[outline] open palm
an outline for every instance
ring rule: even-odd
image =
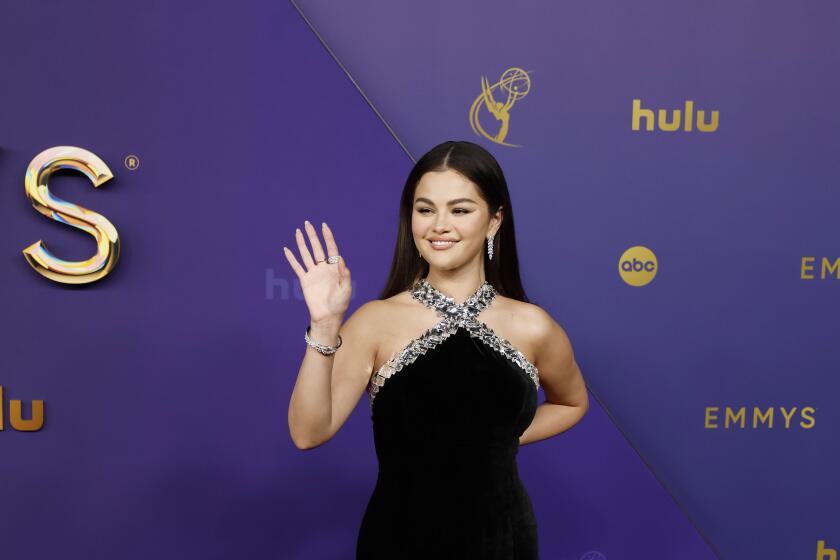
[[[327,249],[326,256],[314,226],[307,221],[304,226],[312,248],[312,255],[306,244],[300,228],[296,228],[296,241],[304,267],[300,264],[292,251],[284,246],[286,257],[299,280],[310,315],[310,322],[314,324],[333,320],[340,321],[349,305],[351,293],[350,269],[345,265],[344,259],[340,258],[338,263],[333,264],[325,262],[326,257],[340,255],[334,236],[325,222],[322,227],[322,231]]]

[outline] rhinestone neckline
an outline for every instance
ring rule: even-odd
[[[519,366],[539,389],[539,372],[526,356],[508,341],[500,337],[489,327],[478,319],[477,315],[489,306],[497,293],[492,284],[485,280],[464,302],[460,304],[434,287],[425,277],[415,283],[409,290],[412,297],[435,311],[442,319],[438,323],[410,341],[407,345],[390,357],[371,377],[367,389],[372,407],[376,395],[387,379],[448,338],[462,326],[471,337],[478,339]]]
[[[479,286],[463,303],[459,304],[451,297],[445,294],[438,289],[425,278],[421,278],[416,284],[415,292],[418,289],[424,289],[432,292],[440,298],[456,305],[466,305],[480,296],[483,292],[492,292],[495,296],[495,291],[492,285],[485,279]]]
[[[496,294],[494,287],[486,280],[462,303],[455,302],[454,298],[446,295],[432,285],[427,279],[423,278],[414,285],[411,290],[411,297],[421,302],[427,307],[435,310],[439,316],[445,319],[449,319],[461,326],[466,326],[467,321],[475,320],[478,314],[490,305]]]

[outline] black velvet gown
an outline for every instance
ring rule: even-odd
[[[410,288],[412,297],[438,313],[442,320],[401,349],[373,375],[368,387],[376,452],[379,464],[378,478],[358,532],[356,560],[448,560],[538,560],[537,525],[529,496],[519,477],[516,459],[520,436],[531,423],[537,408],[538,372],[522,353],[480,321],[477,315],[490,304],[496,293],[490,282],[485,282],[461,305],[438,290],[423,278]]]

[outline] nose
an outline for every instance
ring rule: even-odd
[[[447,223],[448,219],[445,213],[438,213],[435,221],[433,230],[437,232],[446,231],[449,229]]]

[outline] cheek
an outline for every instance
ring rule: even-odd
[[[425,235],[427,231],[433,227],[435,220],[433,215],[429,214],[424,215],[420,213],[414,212],[411,218],[411,229],[414,234],[421,236]]]
[[[480,216],[472,216],[478,213],[473,213],[468,217],[472,219],[464,219],[461,223],[459,228],[464,237],[474,237],[479,238],[483,237],[486,231],[486,221]]]
[[[418,218],[417,216],[413,216],[411,224],[411,231],[415,237],[421,237],[424,235],[427,228],[423,223],[423,220]]]

